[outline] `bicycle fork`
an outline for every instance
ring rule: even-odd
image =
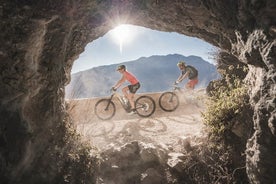
[[[107,111],[111,103],[112,99],[114,95],[115,94],[112,94],[105,109],[103,110]]]
[[[173,100],[173,98],[175,93],[173,91],[170,96],[169,100],[170,104]]]

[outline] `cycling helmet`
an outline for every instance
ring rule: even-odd
[[[117,67],[117,71],[122,69],[126,69],[125,65],[120,65]]]
[[[183,61],[179,61],[177,64],[177,66],[185,66],[185,62]]]

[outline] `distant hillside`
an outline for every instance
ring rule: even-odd
[[[138,93],[150,92],[158,92],[168,90],[180,74],[180,72],[176,64],[178,61],[183,60],[189,65],[191,65],[198,69],[199,73],[199,83],[196,88],[202,87],[206,87],[210,81],[219,78],[219,74],[217,71],[215,66],[206,61],[199,57],[195,56],[191,56],[187,57],[176,54],[172,54],[174,55],[160,56],[142,57],[136,60],[120,63],[121,64],[126,64],[127,70],[134,74],[139,80],[141,84],[141,88],[139,89]],[[101,96],[106,96],[110,94],[109,90],[121,77],[120,73],[116,71],[116,67],[120,64],[114,64],[112,65],[102,66],[93,68],[88,70],[76,73],[71,76],[71,82],[66,88],[66,98],[87,98]],[[187,80],[186,80],[180,84],[182,87]]]

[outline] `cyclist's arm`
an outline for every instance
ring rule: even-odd
[[[124,75],[123,75],[121,79],[113,86],[116,90],[118,88],[125,82],[126,78]]]
[[[186,78],[188,77],[189,73],[189,72],[188,70],[185,74],[181,74],[176,81],[179,82],[180,82]]]

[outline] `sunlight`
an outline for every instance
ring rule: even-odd
[[[119,45],[120,47],[120,53],[122,53],[123,45],[124,44],[131,41],[132,38],[133,40],[134,35],[131,30],[131,26],[124,24],[122,24],[120,25],[115,28],[110,32],[112,36]]]
[[[106,65],[110,65],[127,61],[135,60],[141,57],[149,57],[154,55],[158,55],[179,54],[185,56],[193,55],[198,56],[211,63],[214,63],[213,58],[209,55],[215,47],[197,38],[187,36],[173,32],[164,32],[130,24],[115,24],[119,26],[112,25],[113,28],[105,34],[87,45],[84,51],[74,63],[72,70],[72,73],[76,73],[80,71],[86,70],[94,67]]]

